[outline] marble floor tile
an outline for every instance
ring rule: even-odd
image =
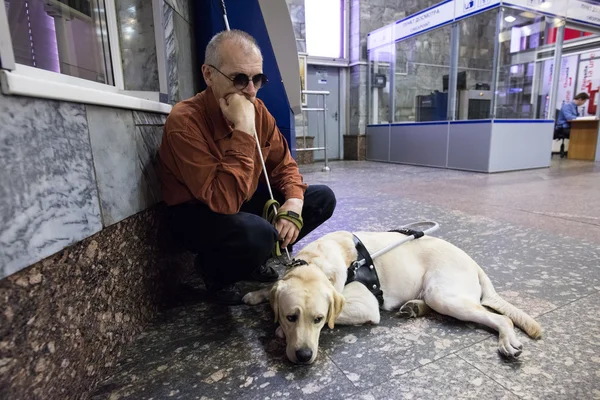
[[[341,372],[329,358],[323,357],[311,367],[295,366],[286,361],[284,351],[285,343],[274,335],[274,326],[270,322],[267,307],[219,307],[201,303],[194,306],[173,310],[169,318],[158,323],[138,340],[134,349],[117,368],[118,372],[100,385],[92,396],[93,400],[108,399],[143,399],[172,397],[176,399],[213,398],[224,398],[264,399],[280,397],[314,399],[335,399],[353,394],[357,391],[350,380]]]
[[[526,171],[519,174],[492,175],[379,163],[345,163],[333,163],[331,173],[320,173],[317,165],[305,167],[305,180],[310,184],[320,183],[330,185],[336,194],[338,205],[330,221],[305,238],[294,248],[299,249],[304,245],[322,235],[335,230],[389,230],[411,221],[434,220],[440,224],[440,229],[434,235],[447,240],[466,251],[489,275],[497,290],[515,296],[529,296],[538,306],[543,302],[547,310],[574,300],[593,292],[600,284],[598,269],[600,262],[600,246],[593,240],[569,237],[558,232],[551,232],[516,223],[510,224],[487,216],[485,211],[477,213],[458,205],[458,192],[462,192],[464,197],[484,198],[486,192],[504,186],[511,187],[515,181],[540,180],[583,179],[597,169],[592,165],[573,164],[572,168],[582,175],[569,176],[570,170],[561,170],[568,175],[566,179],[553,169],[538,171]],[[586,202],[600,202],[600,192],[591,190],[585,186],[581,189],[587,193]],[[527,195],[514,195],[516,200],[508,202],[507,208]],[[580,232],[590,226],[578,222]],[[445,188],[450,188],[455,194],[447,196]],[[528,195],[534,197],[536,192]]]
[[[491,399],[514,400],[519,398],[467,363],[454,355],[450,355],[438,361],[419,368],[411,372],[387,381],[385,383],[348,398],[348,400],[419,399]]]
[[[434,361],[487,338],[491,333],[482,329],[475,329],[473,324],[465,323],[437,314],[415,319],[403,319],[395,317],[393,313],[382,313],[382,320],[378,326],[336,326],[333,332],[327,329],[323,330],[320,343],[321,350],[338,365],[357,388],[369,388]]]
[[[545,329],[544,336],[541,340],[527,343],[520,358],[514,362],[506,362],[494,351],[496,344],[491,338],[457,353],[460,357],[492,379],[524,399],[600,399],[600,316],[597,311],[600,306],[600,293],[596,293],[566,305],[539,318],[539,321]]]

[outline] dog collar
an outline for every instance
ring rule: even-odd
[[[307,264],[309,263],[304,260],[300,259],[293,259],[293,260],[289,265],[290,268],[293,268],[305,265],[309,265]]]
[[[370,254],[360,239],[355,235],[353,235],[354,242],[358,255],[358,259],[351,264],[347,271],[347,279],[345,285],[355,281],[359,282],[366,286],[369,291],[377,298],[380,306],[383,306],[383,292],[381,288],[377,272]],[[360,264],[361,260],[365,260],[365,263]]]

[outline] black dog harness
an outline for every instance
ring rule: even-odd
[[[354,244],[358,255],[357,260],[351,263],[347,270],[347,277],[345,285],[355,281],[362,283],[377,299],[380,307],[383,305],[384,301],[379,279],[372,257],[360,239],[355,235],[353,235]],[[417,239],[424,236],[424,232],[406,228],[388,231],[394,232],[409,236],[413,236]],[[296,259],[291,263],[290,267],[296,267],[309,264],[305,261],[300,259]]]
[[[352,263],[348,269],[345,285],[355,281],[359,282],[366,286],[369,290],[377,299],[380,306],[381,307],[384,301],[380,283],[374,263],[370,254],[360,239],[355,234],[353,237],[358,256],[357,260]],[[417,239],[424,236],[424,232],[410,229],[401,229],[397,230],[392,230],[388,232],[396,232],[404,235],[413,236]]]
[[[360,239],[355,235],[353,235],[354,243],[358,256],[357,260],[352,263],[347,270],[347,279],[344,285],[347,285],[352,282],[357,281],[366,286],[369,290],[377,299],[381,307],[383,304],[383,292],[381,289],[379,279],[370,254]],[[364,263],[360,263],[364,260]]]

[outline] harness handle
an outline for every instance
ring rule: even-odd
[[[439,229],[439,224],[434,221],[419,221],[402,226],[399,231],[404,231],[409,232],[407,236],[379,250],[370,256],[374,259],[390,251],[396,247],[402,244],[420,237],[433,233]],[[422,231],[417,231],[411,228],[426,224],[431,225],[430,227]],[[361,263],[361,265],[364,264],[364,259]]]

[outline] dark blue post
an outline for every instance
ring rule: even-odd
[[[292,156],[296,157],[294,116],[290,107],[263,17],[257,0],[225,0],[230,28],[245,31],[256,39],[261,49],[263,57],[263,72],[269,77],[269,84],[259,90],[257,97],[261,99],[275,119],[279,129],[287,140]],[[195,33],[198,68],[203,64],[205,47],[214,34],[226,29],[219,0],[206,0],[197,3],[195,7],[196,20],[195,27]],[[206,87],[202,77],[201,71],[196,71],[201,81],[200,86],[201,91]]]

